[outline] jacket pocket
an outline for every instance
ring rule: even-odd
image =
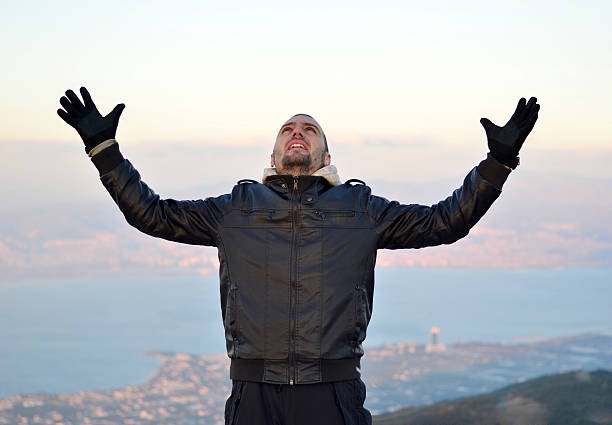
[[[239,342],[238,335],[238,294],[239,288],[235,285],[230,283],[228,293],[225,320],[225,326],[226,332],[229,331],[233,345],[233,353],[231,353],[230,357],[237,357],[237,351]]]
[[[323,210],[315,209],[314,212],[315,214],[324,220],[328,218],[343,217],[354,217],[355,215],[355,211],[345,210]]]
[[[264,208],[262,209],[242,209],[240,210],[242,215],[269,215],[271,216],[276,213],[276,209]]]
[[[356,344],[364,340],[366,335],[366,331],[369,319],[369,304],[367,296],[366,289],[358,284],[354,287],[354,335],[353,342]]]

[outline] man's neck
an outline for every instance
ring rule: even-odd
[[[341,185],[341,181],[336,168],[334,165],[328,165],[322,167],[315,171],[309,174],[296,174],[298,176],[311,175],[323,177],[326,180],[333,186]],[[274,168],[265,168],[264,171],[264,175],[262,181],[264,183],[266,182],[266,178],[273,175],[281,175],[285,174],[294,175],[294,174],[286,173],[280,172]]]
[[[311,175],[318,170],[314,169],[313,170],[300,167],[296,167],[292,168],[284,169],[281,170],[277,169],[277,173],[281,175],[290,175],[295,177],[298,176]]]

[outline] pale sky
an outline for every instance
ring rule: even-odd
[[[538,121],[521,152],[521,165],[504,186],[504,193],[468,239],[452,247],[380,258],[380,264],[488,267],[609,267],[612,262],[612,227],[609,223],[612,144],[612,2],[475,2],[338,2],[276,3],[268,2],[127,2],[107,1],[0,2],[0,129],[0,219],[0,267],[7,276],[80,272],[100,265],[99,258],[124,249],[127,261],[168,258],[169,246],[156,244],[129,228],[104,189],[77,133],[56,115],[64,90],[87,86],[103,115],[120,102],[127,104],[116,135],[123,153],[138,169],[146,182],[164,198],[196,199],[228,192],[239,178],[260,178],[281,123],[297,112],[311,113],[323,125],[340,179],[363,178],[376,194],[407,203],[433,203],[448,196],[488,151],[481,116],[504,126],[521,97],[537,96],[541,107]],[[209,252],[176,246],[170,266],[210,272]],[[135,255],[125,237],[134,237],[140,250]]]
[[[312,114],[324,125],[331,146],[373,140],[447,144],[470,149],[480,145],[486,153],[486,138],[478,119],[487,117],[500,126],[508,120],[520,97],[537,96],[541,105],[540,118],[527,143],[541,149],[610,149],[612,145],[612,29],[612,3],[608,1],[524,1],[502,2],[481,1],[395,2],[261,2],[153,1],[146,2],[104,1],[7,1],[0,2],[0,52],[3,59],[0,82],[1,143],[19,141],[81,143],[77,133],[57,117],[58,100],[66,89],[87,86],[103,115],[122,102],[126,104],[117,136],[122,146],[155,143],[253,145],[272,144],[280,123],[298,111]]]

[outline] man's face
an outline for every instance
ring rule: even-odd
[[[271,158],[271,166],[276,167],[278,174],[305,175],[309,175],[313,173],[324,166],[329,165],[331,157],[329,153],[325,152],[325,145],[321,128],[317,122],[311,117],[302,115],[298,115],[291,118],[282,125],[278,133]]]

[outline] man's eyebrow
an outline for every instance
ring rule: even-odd
[[[279,131],[283,129],[288,126],[295,125],[296,123],[295,121],[291,121],[291,122],[286,123],[282,125]],[[308,123],[306,123],[305,126],[311,126],[315,128],[320,132],[320,130],[318,126],[314,124]]]

